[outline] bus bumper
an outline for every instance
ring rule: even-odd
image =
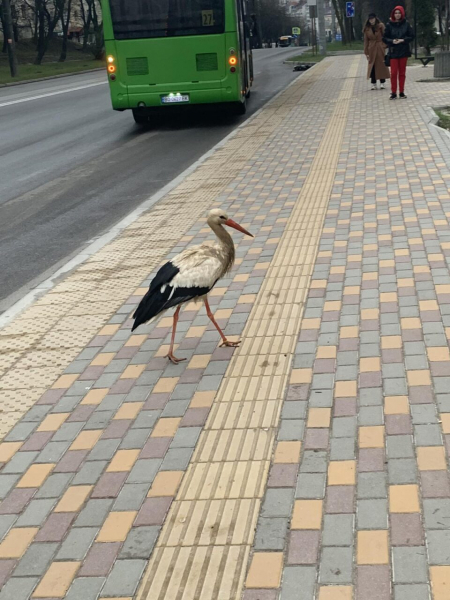
[[[169,110],[174,106],[190,105],[229,102],[236,101],[237,92],[231,87],[225,87],[223,88],[183,91],[183,89],[175,90],[168,90],[164,92],[145,92],[133,93],[131,90],[126,93],[111,94],[113,107],[114,109],[119,110],[128,108],[149,107],[147,108],[162,107]],[[178,93],[189,96],[189,102],[165,104],[162,100],[163,97],[174,93]]]

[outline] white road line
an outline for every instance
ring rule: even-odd
[[[15,100],[7,102],[0,103],[0,108],[7,106],[31,101],[52,96],[57,95],[63,94],[101,85],[107,84],[107,81],[98,82],[81,86],[47,93]]]

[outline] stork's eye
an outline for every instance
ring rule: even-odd
[[[226,217],[222,215],[221,217],[220,215],[220,219],[226,220]]]

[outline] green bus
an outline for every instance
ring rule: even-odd
[[[113,109],[120,111],[131,109],[136,123],[145,123],[156,106],[168,111],[173,106],[204,104],[225,104],[238,114],[244,114],[253,78],[253,67],[247,11],[247,0],[103,0],[103,18],[109,83]]]

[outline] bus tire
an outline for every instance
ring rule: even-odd
[[[140,111],[137,109],[132,109],[132,112],[135,123],[140,125],[147,124],[148,122],[148,116],[144,114]]]
[[[234,114],[239,115],[244,115],[246,112],[247,108],[246,103],[246,99],[242,102],[239,101],[234,103],[233,112]]]

